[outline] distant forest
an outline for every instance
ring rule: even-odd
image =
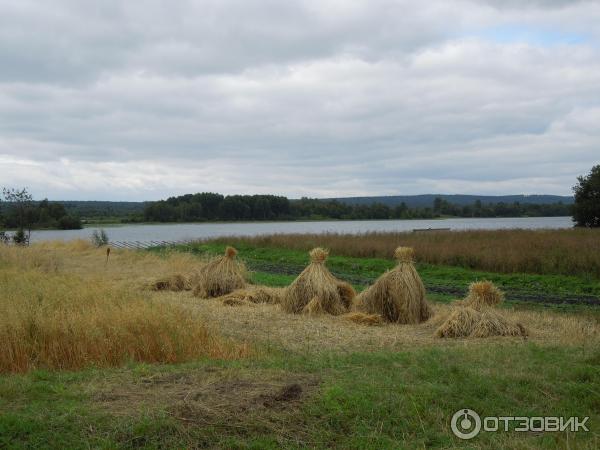
[[[58,202],[51,202],[47,200],[40,201],[31,201],[24,204],[12,204],[8,202],[4,202],[0,203],[0,228],[11,229],[19,228],[22,223],[25,228],[32,229],[81,229],[82,225],[78,215],[68,212],[64,205]]]
[[[174,197],[146,204],[141,220],[153,222],[239,221],[250,220],[310,220],[329,219],[352,220],[385,219],[426,219],[444,217],[514,217],[567,216],[571,215],[571,205],[562,203],[538,204],[513,202],[483,203],[480,199],[469,205],[457,205],[438,197],[430,207],[408,207],[404,202],[394,206],[376,202],[371,204],[349,204],[334,200],[324,200],[304,198],[297,200],[291,200],[283,196],[265,195],[235,195],[225,196],[214,193],[199,193]]]

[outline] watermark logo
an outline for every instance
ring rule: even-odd
[[[454,414],[451,420],[451,428],[454,435],[461,439],[467,440],[473,438],[479,434],[482,430],[488,432],[510,431],[521,432],[558,432],[567,430],[571,432],[589,431],[587,424],[589,417],[580,418],[580,417],[515,417],[510,416],[486,417],[481,418],[479,414],[470,409],[461,409]]]
[[[478,435],[481,430],[481,425],[482,425],[480,416],[474,411],[470,409],[463,409],[456,412],[453,416],[451,422],[451,427],[454,434],[461,439],[468,440]]]

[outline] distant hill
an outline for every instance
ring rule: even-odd
[[[342,203],[350,205],[369,205],[375,203],[380,203],[391,207],[399,205],[403,202],[409,207],[432,207],[435,199],[438,197],[450,203],[462,206],[466,205],[470,205],[479,200],[484,204],[505,202],[503,203],[511,203],[518,202],[522,204],[552,204],[561,202],[564,204],[573,204],[573,196],[543,195],[512,195],[494,196],[454,194],[450,195],[444,194],[423,194],[421,195],[389,196],[357,197],[349,197],[322,199],[323,200],[336,200]]]

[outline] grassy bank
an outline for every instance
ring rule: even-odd
[[[600,230],[584,229],[568,229],[564,230],[483,230],[440,232],[365,233],[361,235],[317,234],[274,235],[244,238],[221,238],[210,242],[239,246],[246,245],[256,248],[281,248],[306,251],[316,246],[328,247],[334,255],[364,258],[391,258],[394,249],[399,245],[415,247],[417,261],[424,263],[463,267],[491,272],[575,275],[600,278]]]

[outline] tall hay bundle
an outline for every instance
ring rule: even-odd
[[[319,315],[327,313],[323,302],[320,297],[313,297],[302,310],[302,314],[313,315]]]
[[[479,338],[483,338],[497,336],[527,336],[527,330],[520,324],[511,322],[504,317],[499,312],[489,308],[484,308],[480,311],[468,306],[458,306],[454,310],[435,332],[435,337],[446,338],[458,338],[462,337]]]
[[[432,316],[432,312],[425,298],[425,288],[413,264],[414,249],[407,247],[398,247],[393,255],[399,261],[396,267],[380,276],[373,285],[364,290],[355,301],[353,307],[356,311],[371,314],[379,314],[388,322],[404,324],[416,324],[427,320]]]
[[[469,292],[466,298],[461,302],[464,306],[468,306],[478,310],[483,308],[496,306],[503,302],[504,298],[504,293],[491,282],[489,281],[472,282],[469,287]]]
[[[329,252],[321,248],[314,248],[310,253],[311,262],[297,278],[284,290],[281,300],[282,309],[289,313],[307,313],[311,314],[324,313],[339,315],[347,311],[355,295],[353,288],[348,284],[336,279],[324,265]]]
[[[356,296],[356,292],[352,286],[352,285],[343,281],[337,280],[337,290],[341,300],[346,309],[350,309],[353,302]]]
[[[187,290],[194,290],[195,288],[199,283],[201,278],[200,273],[201,272],[197,269],[191,271],[187,278]]]
[[[236,289],[243,288],[246,283],[247,271],[244,264],[236,259],[237,250],[231,247],[227,247],[223,256],[215,258],[209,262],[198,271],[197,278],[197,284],[193,292],[195,296],[203,298],[209,298],[222,296],[230,293]]]

